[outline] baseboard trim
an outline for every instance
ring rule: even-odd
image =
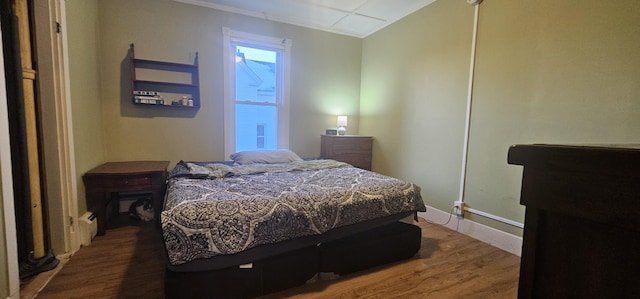
[[[418,216],[431,222],[442,225],[448,228],[471,237],[498,248],[518,256],[521,256],[522,246],[522,237],[507,233],[485,225],[453,215],[447,212],[428,206],[427,207],[427,212],[419,212]]]

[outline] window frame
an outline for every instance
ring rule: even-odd
[[[290,53],[292,42],[290,39],[286,39],[266,36],[238,31],[223,26],[223,48],[224,70],[224,138],[225,158],[236,152],[235,135],[236,130],[235,125],[236,112],[235,65],[235,58],[234,45],[240,45],[282,52],[282,63],[277,63],[276,95],[276,105],[278,113],[277,132],[277,148],[286,149],[289,147],[290,97]]]

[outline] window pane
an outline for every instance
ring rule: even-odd
[[[257,135],[258,137],[262,137],[264,136],[265,128],[265,124],[261,123],[259,124],[257,124]]]
[[[277,108],[274,106],[261,105],[243,104],[236,104],[236,151],[264,149],[277,149]],[[258,124],[262,125],[264,131],[262,144],[258,144],[257,140],[258,134]],[[264,147],[257,147],[261,145]]]
[[[256,145],[258,149],[264,149],[265,143],[265,135],[264,137],[265,131],[265,125],[267,124],[262,123],[261,124],[257,124],[257,145]]]
[[[236,100],[245,101],[251,101],[276,103],[276,62],[277,52],[273,51],[240,46],[236,46],[236,65]]]
[[[257,140],[257,148],[260,149],[264,149],[264,137],[258,137]]]

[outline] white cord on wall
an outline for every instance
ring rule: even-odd
[[[467,0],[468,3],[473,5],[475,9],[474,16],[470,65],[468,87],[467,104],[465,130],[463,149],[462,166],[458,201],[454,202],[454,207],[457,215],[464,217],[464,211],[501,222],[517,227],[524,228],[523,224],[506,218],[494,215],[478,210],[469,208],[464,205],[464,197],[466,185],[466,178],[468,162],[468,151],[471,121],[473,86],[475,67],[475,62],[479,12],[479,5],[483,0]]]
[[[477,39],[478,22],[479,12],[479,5],[480,1],[467,0],[470,4],[474,5],[475,10],[471,49],[470,67],[469,74],[468,89],[466,115],[465,130],[463,149],[462,166],[460,182],[460,187],[458,200],[461,204],[464,203],[464,195],[466,184],[466,179],[468,152],[470,127],[472,103],[473,87],[475,64],[475,58]]]

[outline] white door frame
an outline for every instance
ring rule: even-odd
[[[41,115],[41,125],[43,152],[48,210],[48,221],[51,245],[56,254],[72,254],[80,248],[80,243],[78,233],[78,211],[77,180],[75,168],[75,158],[73,146],[73,132],[68,67],[68,58],[66,33],[65,0],[34,1],[34,11],[36,40],[38,67],[37,73],[38,93]]]
[[[13,299],[19,298],[19,270],[17,248],[17,241],[15,221],[15,214],[11,156],[9,127],[7,105],[6,84],[4,60],[0,58],[0,188],[3,210],[5,246],[6,255],[6,261],[3,261],[7,268],[8,284],[7,294]],[[3,57],[3,50],[2,41],[0,38],[0,57]]]
[[[46,189],[48,202],[49,222],[51,245],[59,254],[71,254],[79,249],[80,243],[77,235],[78,229],[77,187],[73,146],[73,134],[71,116],[71,107],[68,68],[68,59],[64,0],[34,1],[35,30],[37,38],[36,44],[38,56],[38,87],[42,113],[41,120],[44,150],[45,175],[47,184]],[[8,125],[7,99],[5,90],[4,61],[0,61],[0,188],[3,210],[7,259],[8,289],[9,298],[19,298],[20,284],[15,219],[15,214]],[[2,43],[0,39],[0,54],[2,54]]]

